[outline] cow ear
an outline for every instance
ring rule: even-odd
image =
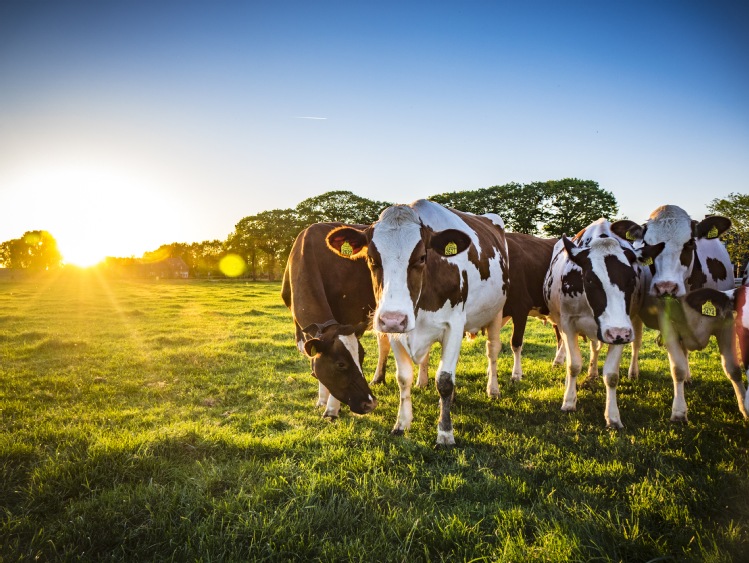
[[[638,261],[642,266],[648,266],[652,265],[656,257],[662,252],[665,247],[665,242],[661,242],[655,245],[646,245],[636,250]]]
[[[643,239],[643,227],[634,222],[629,220],[620,220],[611,224],[611,230],[619,237],[630,242],[634,242],[634,241]]]
[[[710,288],[704,288],[690,292],[685,297],[685,301],[688,306],[704,316],[724,318],[733,314],[736,290],[720,291]]]
[[[324,344],[322,340],[318,339],[311,339],[304,342],[304,350],[307,356],[311,358],[317,356],[322,351]]]
[[[703,238],[712,239],[717,238],[730,229],[731,225],[731,220],[725,217],[719,216],[710,216],[699,222],[693,226],[693,235],[698,239]]]
[[[623,252],[629,263],[631,265],[635,264],[635,263],[638,259],[638,257],[635,252],[628,248],[623,248]]]
[[[330,250],[343,257],[351,259],[359,258],[365,255],[364,251],[368,243],[368,229],[364,231],[351,227],[345,226],[341,226],[330,231],[326,238],[326,242]]]
[[[430,236],[429,247],[442,256],[449,257],[460,253],[466,250],[471,245],[471,240],[469,236],[462,231],[455,229],[449,229],[434,233]]]

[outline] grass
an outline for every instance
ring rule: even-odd
[[[744,561],[749,547],[749,425],[741,419],[731,388],[723,375],[715,345],[692,355],[693,384],[687,390],[690,424],[669,423],[672,389],[665,352],[655,346],[655,332],[646,331],[639,381],[622,379],[618,393],[624,431],[605,430],[603,385],[582,386],[576,413],[561,413],[564,370],[550,368],[555,344],[552,331],[537,321],[529,321],[522,383],[509,384],[512,358],[507,345],[499,356],[501,399],[485,397],[484,338],[464,342],[453,419],[458,445],[452,449],[435,449],[438,395],[434,387],[414,391],[414,424],[405,437],[390,436],[398,405],[392,358],[387,386],[374,388],[380,404],[373,413],[359,418],[344,407],[341,418],[331,424],[315,409],[316,383],[295,347],[291,319],[279,296],[280,284],[213,281],[112,281],[86,275],[0,283],[0,560],[349,561]],[[374,338],[365,337],[367,375],[374,371]]]

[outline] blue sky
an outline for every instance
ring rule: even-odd
[[[749,192],[749,9],[744,2],[707,1],[405,2],[176,2],[7,0],[0,5],[0,241],[16,238],[29,229],[49,229],[70,256],[94,246],[99,254],[136,255],[167,242],[225,238],[242,217],[267,209],[292,207],[307,197],[342,188],[373,199],[407,202],[441,192],[568,177],[596,180],[618,198],[620,213],[640,222],[661,203],[679,204],[697,218],[713,198]]]

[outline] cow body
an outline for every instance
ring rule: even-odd
[[[684,392],[684,382],[690,379],[687,351],[703,349],[711,334],[717,337],[724,370],[734,389],[742,414],[746,417],[745,390],[735,348],[734,335],[715,328],[716,322],[708,316],[693,317],[683,304],[689,293],[703,288],[727,291],[734,289],[734,278],[730,257],[718,237],[730,227],[730,220],[715,215],[698,222],[693,221],[683,209],[670,204],[655,209],[644,226],[628,221],[618,221],[611,226],[617,235],[632,241],[643,257],[652,262],[645,270],[642,307],[638,313],[646,326],[659,330],[668,353],[674,387],[671,421],[687,421],[687,407]]]
[[[558,239],[545,239],[521,233],[505,233],[507,242],[509,262],[512,266],[509,273],[510,279],[507,300],[503,310],[503,324],[509,320],[513,322],[511,345],[513,357],[512,381],[520,381],[523,374],[521,362],[521,355],[527,318],[532,315],[546,320],[549,311],[544,296],[543,288],[544,280],[550,264],[553,250]]]
[[[622,428],[616,397],[620,363],[623,345],[632,341],[636,335],[632,320],[637,303],[632,301],[638,290],[639,276],[635,253],[630,248],[624,248],[610,230],[608,221],[600,220],[586,229],[587,236],[578,248],[565,236],[555,245],[550,266],[544,284],[544,293],[551,320],[558,325],[566,353],[567,369],[562,411],[575,411],[577,398],[576,381],[583,365],[578,338],[581,334],[591,340],[591,349],[598,348],[600,342],[610,344],[602,374],[606,385],[606,400],[605,417],[608,427]]]
[[[428,200],[419,200],[410,205],[394,205],[383,211],[379,220],[366,230],[339,228],[329,234],[328,243],[335,252],[346,252],[355,258],[366,255],[374,286],[377,303],[373,320],[375,330],[391,335],[390,342],[397,362],[397,378],[400,389],[400,406],[393,433],[401,434],[409,428],[412,420],[411,387],[413,377],[411,361],[419,362],[425,357],[433,343],[439,341],[443,347],[436,378],[440,401],[440,417],[438,425],[437,444],[454,445],[454,436],[450,414],[456,378],[456,368],[464,332],[477,332],[486,326],[488,335],[487,354],[489,360],[487,392],[492,396],[499,395],[496,368],[502,308],[505,304],[509,279],[507,250],[502,220],[497,216],[481,216],[450,210]]]
[[[291,311],[294,321],[298,349],[312,358],[313,374],[319,381],[319,393],[318,406],[326,405],[325,416],[333,418],[338,415],[341,400],[349,405],[353,411],[361,414],[371,411],[376,403],[362,374],[363,349],[358,339],[363,332],[376,305],[369,272],[366,265],[336,256],[327,249],[325,238],[332,229],[343,226],[343,223],[317,223],[307,228],[299,234],[293,245],[284,274],[282,289],[282,298]],[[383,347],[381,342],[376,378],[383,377],[389,344],[385,338]]]

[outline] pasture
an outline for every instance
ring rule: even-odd
[[[453,416],[457,448],[435,449],[438,396],[432,379],[428,389],[414,389],[414,424],[404,437],[389,436],[399,404],[391,357],[387,386],[373,388],[380,405],[371,415],[355,416],[345,406],[335,422],[321,419],[308,361],[296,352],[290,315],[280,299],[280,284],[237,281],[108,281],[92,273],[0,284],[0,560],[251,561],[737,561],[749,559],[749,426],[740,416],[731,387],[723,375],[715,345],[690,356],[694,382],[687,389],[690,423],[678,426],[669,422],[672,388],[665,351],[656,347],[656,332],[645,331],[640,380],[626,380],[627,351],[624,356],[618,399],[625,430],[607,431],[603,416],[605,392],[601,383],[580,389],[577,413],[561,413],[564,370],[551,368],[555,342],[551,328],[531,319],[526,337],[523,382],[510,385],[509,327],[505,327],[499,363],[501,399],[489,400],[485,393],[484,337],[463,344]],[[368,379],[376,360],[374,337],[364,337]],[[439,353],[432,354],[432,378]]]

